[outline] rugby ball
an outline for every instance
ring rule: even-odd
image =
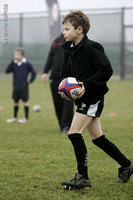
[[[68,77],[64,79],[63,79],[59,85],[59,92],[62,98],[64,98],[68,100],[77,100],[79,91],[81,90],[81,85],[79,85],[79,84],[76,79],[77,78],[72,77]]]

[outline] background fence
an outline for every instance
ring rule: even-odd
[[[114,71],[114,76],[120,77],[122,79],[126,78],[133,77],[133,24],[125,24],[125,18],[128,12],[133,12],[133,8],[123,8],[121,9],[111,9],[83,10],[88,16],[90,20],[91,24],[91,28],[88,34],[89,39],[95,40],[103,45],[108,56],[112,64]],[[49,26],[49,22],[48,13],[47,12],[43,13],[17,14],[8,15],[8,44],[4,46],[0,45],[0,72],[4,72],[7,64],[12,60],[13,56],[13,52],[17,46],[23,46],[26,50],[26,56],[28,59],[34,66],[39,73],[42,73],[44,65],[46,61],[48,53],[51,43]],[[0,43],[2,44],[3,37],[2,36],[2,28],[0,30]],[[70,11],[61,11],[61,18],[69,12]],[[3,26],[2,17],[0,19],[0,27]]]

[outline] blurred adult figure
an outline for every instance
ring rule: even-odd
[[[63,63],[64,57],[64,50],[62,47],[62,46],[64,43],[64,38],[62,33],[61,35],[56,38],[55,39],[52,44],[50,49],[46,63],[44,67],[44,69],[42,77],[44,83],[47,83],[48,79],[48,73],[51,72],[50,75],[49,79],[50,87],[52,95],[55,111],[58,120],[59,126],[58,132],[59,131],[60,131],[66,135],[70,127],[73,116],[74,110],[74,105],[72,101],[68,101],[64,99],[62,99],[60,95],[58,93],[58,88],[60,81],[60,75],[61,67]]]

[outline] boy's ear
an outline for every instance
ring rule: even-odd
[[[83,27],[82,26],[78,26],[78,32],[79,34],[83,33]]]

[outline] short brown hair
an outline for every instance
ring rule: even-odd
[[[19,53],[23,56],[25,56],[25,49],[21,47],[18,47],[18,49],[17,47],[15,51],[21,52]]]
[[[88,17],[81,11],[74,11],[70,13],[65,16],[62,22],[62,24],[69,22],[73,25],[76,30],[78,27],[78,26],[82,26],[83,30],[84,35],[85,34],[89,31],[90,27],[90,22]]]

